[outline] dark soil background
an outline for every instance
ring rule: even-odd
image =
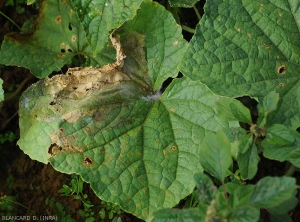
[[[70,175],[63,174],[56,171],[52,168],[50,164],[46,165],[33,160],[23,153],[16,144],[19,136],[18,115],[19,97],[26,88],[38,80],[26,68],[3,66],[0,65],[0,77],[4,82],[3,86],[5,93],[5,100],[0,107],[0,137],[9,132],[16,137],[10,142],[0,143],[0,205],[2,204],[1,199],[7,196],[12,196],[15,203],[11,203],[11,208],[7,209],[0,209],[0,221],[2,216],[16,215],[35,216],[64,216],[68,215],[77,221],[85,221],[78,213],[79,209],[84,209],[82,202],[71,197],[60,196],[59,190],[66,184],[70,184],[71,179]],[[0,11],[9,17],[20,26],[28,19],[37,14],[37,9],[33,6],[22,5],[6,6],[6,0],[0,0]],[[265,159],[261,157],[258,174],[251,183],[255,183],[261,178],[268,176],[280,176],[284,175],[286,163],[281,163]],[[96,221],[100,221],[98,213],[102,207],[101,201],[93,192],[87,184],[84,184],[84,193],[88,194],[88,199],[94,206],[92,209],[95,214]],[[0,14],[0,45],[6,34],[12,32],[19,32],[18,28],[7,19]],[[197,19],[192,9],[183,9],[180,14],[186,15],[181,22],[195,29],[197,23]],[[300,205],[290,213],[294,221],[300,221]],[[123,212],[120,216],[123,221],[141,221],[133,216]],[[59,212],[53,205],[46,204],[47,199],[52,199],[56,203],[60,203],[63,207],[63,212]],[[270,215],[266,210],[261,211],[263,221],[269,221]],[[300,176],[297,171],[294,175],[300,185]],[[184,33],[187,40],[191,38],[192,34]],[[197,5],[201,12],[204,3]],[[167,1],[159,1],[164,5]],[[254,105],[248,102],[248,106]]]

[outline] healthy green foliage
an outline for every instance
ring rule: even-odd
[[[298,132],[291,129],[289,129],[282,125],[278,124],[274,124],[267,129],[266,139],[262,141],[262,145],[264,148],[264,153],[263,151],[264,156],[268,158],[277,160],[282,162],[287,160],[291,162],[295,167],[300,167],[300,137]]]
[[[300,48],[299,39],[299,30],[298,21],[299,16],[298,3],[286,1],[276,1],[266,0],[262,1],[244,0],[211,0],[206,3],[204,7],[205,13],[196,30],[196,34],[193,37],[189,45],[187,53],[182,61],[180,70],[187,76],[195,80],[199,80],[205,84],[215,93],[226,96],[233,97],[237,97],[247,95],[254,97],[262,98],[271,91],[276,90],[282,99],[281,105],[270,123],[282,123],[280,124],[299,126],[300,122],[298,113],[299,109],[296,103],[292,102],[296,100],[296,92],[300,82],[298,73],[300,72],[299,59],[299,53]]]
[[[200,0],[169,0],[170,5],[173,7],[194,7],[192,6]]]
[[[14,65],[26,67],[38,78],[43,78],[55,71],[59,71],[64,64],[71,64],[73,56],[83,56],[86,60],[86,65],[102,66],[114,60],[114,56],[112,52],[113,47],[109,46],[103,47],[101,52],[99,52],[96,56],[92,55],[92,49],[86,40],[86,35],[80,22],[69,1],[64,1],[58,2],[55,0],[43,1],[43,2],[40,8],[40,13],[37,19],[37,25],[34,33],[22,33],[20,34],[14,33],[6,35],[1,47],[0,56],[0,63],[7,65]],[[106,34],[108,37],[108,32]]]
[[[218,190],[214,189],[211,179],[204,175],[198,174],[196,178],[199,200],[199,208],[176,210],[163,209],[154,213],[155,218],[153,221],[159,222],[168,219],[173,219],[176,221],[228,221],[234,221],[236,222],[243,221],[247,222],[258,221],[260,208],[269,208],[273,211],[278,208],[283,207],[277,213],[278,217],[284,217],[288,211],[294,207],[297,202],[295,197],[294,197],[296,189],[296,182],[294,178],[284,177],[267,177],[262,179],[255,185],[244,185],[238,182],[230,182],[226,183]],[[285,207],[282,206],[286,203]]]
[[[217,108],[220,116],[228,120],[234,120],[246,123],[252,123],[250,111],[240,102],[237,100],[230,98],[224,97],[220,97],[220,98],[217,102]]]
[[[210,173],[216,178],[220,181],[223,182],[225,177],[227,176],[227,171],[230,166],[232,163],[231,157],[230,144],[227,137],[226,136],[223,132],[224,131],[218,131],[216,134],[212,132],[208,132],[205,137],[201,147],[200,148],[201,157],[200,158],[200,162],[202,166],[206,171]]]

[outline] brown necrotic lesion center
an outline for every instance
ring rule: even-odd
[[[93,162],[93,160],[92,159],[88,157],[84,157],[83,164],[83,165],[88,167],[92,166]]]
[[[50,156],[54,156],[58,154],[58,153],[62,151],[62,147],[58,145],[55,143],[53,143],[53,145],[52,143],[48,149],[48,153]]]

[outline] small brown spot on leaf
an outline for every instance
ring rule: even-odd
[[[267,50],[271,49],[270,48],[270,46],[264,43],[263,44],[264,48]]]
[[[174,47],[175,46],[178,45],[178,40],[177,40],[173,42]]]
[[[61,24],[62,20],[62,16],[60,15],[58,15],[55,19],[56,24],[59,24],[57,25]]]
[[[58,144],[54,143],[53,144],[52,143],[48,149],[48,153],[50,156],[54,156],[57,155],[61,150],[62,152],[62,147],[57,145]]]
[[[264,4],[260,4],[259,9],[260,10],[263,8]]]
[[[282,17],[283,14],[281,13],[277,14],[280,16],[278,17]]]
[[[251,36],[253,35],[248,33],[247,36],[249,38],[253,37]]]
[[[93,160],[91,158],[87,157],[85,157],[83,163],[83,165],[88,167],[92,166],[93,162]]]
[[[76,42],[76,38],[77,40],[76,35],[72,35],[71,40],[72,42]]]
[[[285,86],[284,83],[279,83],[279,86],[282,88]]]
[[[168,152],[168,151],[164,149],[163,151],[163,155],[166,156]]]
[[[61,59],[65,57],[64,53],[60,53],[56,56],[60,59]]]
[[[241,32],[241,29],[239,28],[235,29],[239,32]]]
[[[171,148],[169,148],[173,151],[176,151],[177,150],[177,146],[171,146]]]
[[[285,67],[285,64],[280,65],[277,69],[277,73],[284,75],[287,71]]]

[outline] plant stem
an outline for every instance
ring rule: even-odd
[[[297,168],[293,165],[291,163],[288,169],[285,173],[285,176],[292,176],[294,173],[296,169]]]
[[[3,16],[12,23],[21,31],[21,29],[15,22],[2,12],[0,10],[0,14]]]
[[[194,4],[193,7],[193,8],[196,14],[199,21],[201,20],[201,16],[198,10]]]
[[[193,29],[187,26],[183,25],[181,25],[182,29],[193,34],[195,34],[195,29]]]
[[[30,210],[30,209],[20,203],[14,201],[8,200],[5,198],[0,198],[0,201],[4,201],[19,205],[28,210]]]

